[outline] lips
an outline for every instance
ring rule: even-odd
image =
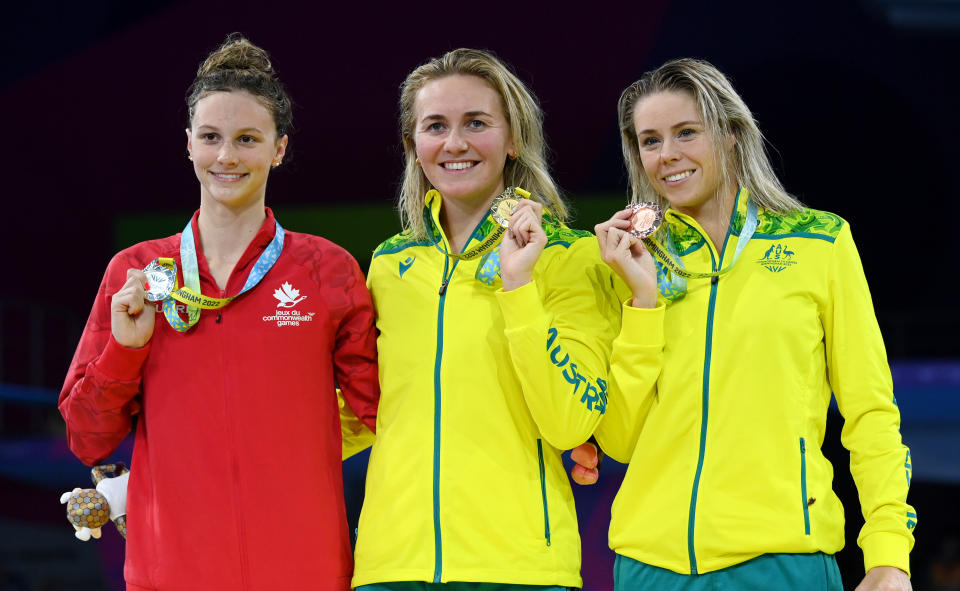
[[[249,175],[246,173],[229,173],[209,171],[213,177],[219,181],[224,182],[235,182]]]
[[[691,176],[695,171],[691,169],[665,176],[663,179],[667,182],[675,182],[683,180]]]
[[[446,170],[450,170],[454,171],[465,170],[475,166],[479,163],[475,161],[457,161],[453,162],[445,162],[440,165]]]

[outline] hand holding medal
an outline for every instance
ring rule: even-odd
[[[151,283],[144,271],[130,268],[127,272],[127,279],[123,286],[111,298],[111,332],[117,343],[126,347],[135,348],[143,347],[151,339],[155,323],[155,312],[152,305],[147,304],[147,286]]]
[[[629,206],[613,215],[611,219],[594,227],[600,248],[601,257],[627,284],[633,294],[632,306],[646,308],[656,307],[657,291],[657,275],[653,258],[644,246],[642,239],[654,233],[663,219],[661,210],[654,203],[642,203]]]
[[[509,291],[531,282],[533,269],[547,242],[546,234],[542,226],[543,204],[528,198],[530,193],[519,188],[509,188],[495,199],[491,211],[493,217],[502,227],[507,228],[507,238],[501,242],[500,251],[501,276],[504,290]]]

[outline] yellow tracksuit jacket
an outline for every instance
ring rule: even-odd
[[[790,218],[760,210],[758,229],[732,270],[716,279],[690,280],[685,297],[651,310],[624,307],[622,329],[614,344],[611,361],[610,406],[595,436],[613,459],[631,464],[611,510],[610,545],[619,554],[680,573],[704,573],[734,565],[764,553],[835,553],[844,546],[843,509],[831,487],[833,468],[821,453],[827,411],[832,391],[846,420],[842,432],[866,523],[859,536],[867,570],[878,565],[896,566],[908,572],[916,515],[905,501],[912,471],[909,450],[900,442],[900,421],[886,356],[860,260],[847,223],[834,214],[807,209]],[[715,271],[730,263],[745,219],[747,191],[741,189],[729,232],[719,254],[694,219],[671,210],[665,216],[686,269]]]
[[[537,262],[531,284],[503,293],[499,272],[499,248],[475,260],[448,259],[448,243],[438,222],[441,196],[435,190],[426,195],[425,217],[431,238],[415,242],[402,233],[381,244],[374,253],[367,281],[375,302],[381,394],[375,443],[371,452],[355,554],[354,586],[388,581],[458,581],[580,586],[580,542],[571,488],[560,458],[560,451],[578,445],[590,436],[606,407],[606,374],[610,346],[620,321],[620,304],[611,287],[612,275],[601,260],[594,236],[545,219],[548,244]],[[473,248],[498,227],[489,215],[477,228],[463,252]]]

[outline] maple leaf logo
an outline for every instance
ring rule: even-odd
[[[288,282],[284,282],[279,289],[275,290],[274,297],[279,300],[278,307],[291,308],[308,296],[300,296],[300,292],[296,289]]]

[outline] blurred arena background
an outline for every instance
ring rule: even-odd
[[[290,155],[270,181],[267,202],[288,229],[320,234],[348,248],[366,269],[373,247],[398,228],[392,202],[402,163],[396,123],[397,88],[409,70],[428,58],[462,45],[490,49],[511,64],[541,99],[555,175],[578,211],[574,226],[589,228],[627,201],[616,119],[616,100],[624,86],[671,57],[704,57],[729,74],[773,146],[773,160],[787,188],[812,207],[833,211],[852,222],[891,362],[905,441],[912,449],[914,472],[910,500],[920,515],[913,558],[914,589],[960,589],[960,517],[954,506],[960,492],[960,311],[957,301],[960,144],[960,0],[810,0],[803,2],[675,0],[554,4],[490,2],[470,7],[420,4],[208,2],[94,0],[90,3],[36,2],[5,6],[0,44],[0,103],[4,175],[3,288],[0,297],[0,591],[122,589],[122,541],[110,525],[99,542],[76,541],[57,500],[61,492],[89,483],[89,472],[67,449],[56,397],[107,262],[114,252],[136,242],[176,233],[199,204],[196,179],[186,158],[184,94],[201,59],[231,31],[241,31],[269,51],[296,104]],[[605,545],[610,505],[625,468],[607,460],[599,486],[577,489],[586,590],[612,588],[612,555]],[[831,412],[825,449],[835,466],[835,486],[847,509],[847,546],[838,557],[847,588],[854,588],[864,569],[855,539],[862,520],[839,433],[843,417]],[[366,453],[345,462],[348,508],[354,522],[361,506]],[[129,460],[129,441],[114,456]]]

